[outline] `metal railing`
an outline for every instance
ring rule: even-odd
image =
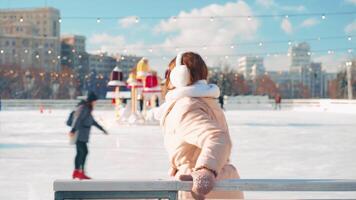
[[[162,199],[177,200],[179,191],[191,191],[192,186],[192,182],[172,181],[156,180],[158,181],[127,181],[105,180],[75,181],[71,180],[57,180],[54,182],[55,200],[74,199],[124,199],[142,198],[147,199]],[[338,179],[235,179],[217,182],[214,188],[214,191],[258,191],[265,192],[276,191],[287,192],[294,191],[343,192],[356,192],[356,180]]]

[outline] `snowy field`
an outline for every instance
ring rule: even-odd
[[[356,114],[337,113],[318,111],[271,111],[226,111],[234,146],[231,161],[238,167],[242,178],[338,178],[356,179]],[[37,111],[0,111],[0,200],[44,200],[53,199],[52,182],[56,179],[70,179],[73,168],[74,146],[69,144],[67,134],[69,129],[64,123],[70,110],[54,110],[50,113],[41,114]],[[125,126],[115,123],[113,111],[95,111],[95,116],[110,132],[109,136],[102,135],[98,130],[94,128],[89,148],[89,156],[87,164],[87,170],[89,175],[97,179],[166,179],[168,166],[167,155],[163,147],[161,129],[157,126]],[[331,198],[356,198],[356,193],[269,193],[254,193],[246,193],[247,198]]]

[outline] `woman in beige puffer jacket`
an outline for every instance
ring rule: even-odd
[[[188,70],[189,82],[183,87],[174,87],[171,82],[172,75],[167,74],[167,87],[169,91],[166,95],[166,102],[159,109],[158,113],[164,132],[164,143],[169,155],[170,164],[171,166],[170,175],[181,180],[193,180],[193,189],[192,194],[195,199],[214,199],[243,199],[243,193],[238,191],[210,192],[216,180],[231,179],[238,179],[239,177],[237,170],[229,161],[232,145],[226,120],[223,112],[217,103],[216,99],[220,94],[219,88],[215,85],[211,84],[207,84],[207,68],[201,57],[197,54],[191,52],[187,52],[178,57],[183,62],[177,64],[184,64]],[[180,192],[179,199],[192,199],[191,194],[184,192]],[[170,64],[170,71],[172,71],[176,64],[175,58]]]

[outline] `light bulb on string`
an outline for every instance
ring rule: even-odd
[[[214,17],[212,15],[210,18],[211,23],[212,22],[214,21]]]
[[[0,54],[3,54],[4,52],[4,50],[2,48],[0,51]]]
[[[62,19],[60,17],[58,20],[59,23],[62,23]]]
[[[321,19],[323,20],[327,19],[326,18],[325,14],[322,14]]]
[[[175,16],[173,16],[173,21],[176,22],[177,22],[177,17]]]
[[[291,46],[292,44],[291,40],[290,42],[289,40],[288,45]]]
[[[126,58],[123,56],[122,55],[121,60],[124,60]]]
[[[20,17],[19,21],[22,22],[24,21],[23,17]]]
[[[260,41],[258,45],[260,46],[263,46],[263,43],[261,42]]]
[[[228,59],[230,57],[227,55],[226,54],[225,59]]]
[[[139,23],[139,18],[137,16],[135,19],[135,23]]]
[[[101,19],[99,18],[97,18],[96,21],[97,23],[101,23]]]
[[[28,51],[27,48],[26,50],[25,48],[24,53],[26,53],[27,55]]]
[[[310,56],[311,56],[311,52],[307,52],[307,55]]]
[[[287,15],[285,15],[285,18],[288,19],[290,17]]]
[[[231,45],[230,48],[233,49],[236,47],[233,45]]]
[[[39,55],[38,54],[35,56],[38,60],[39,59]]]
[[[251,16],[248,16],[247,19],[249,21],[251,21]]]
[[[58,59],[61,59],[61,56],[57,56]]]
[[[150,47],[149,52],[151,52],[152,54],[153,50],[152,47],[151,49]]]
[[[48,54],[51,54],[53,52],[50,50],[48,50]]]
[[[349,42],[350,40],[351,42],[352,38],[350,36],[347,38]]]

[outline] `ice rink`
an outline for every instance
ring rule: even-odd
[[[318,111],[265,111],[227,111],[226,113],[234,145],[231,161],[238,168],[242,178],[337,178],[356,179],[356,114],[337,113]],[[69,128],[64,124],[70,110],[54,110],[50,113],[46,112],[42,114],[37,111],[0,111],[0,200],[44,200],[53,199],[52,182],[56,179],[70,179],[73,168],[74,146],[70,145],[67,135]],[[128,126],[118,125],[115,121],[113,111],[95,111],[95,117],[109,130],[110,136],[105,136],[94,128],[91,137],[87,167],[88,174],[96,179],[167,179],[168,162],[166,153],[163,147],[162,132],[158,126]],[[282,198],[289,197],[296,198],[327,197],[336,198],[335,193],[247,193],[246,198]],[[356,193],[341,193],[343,198],[356,198]]]

